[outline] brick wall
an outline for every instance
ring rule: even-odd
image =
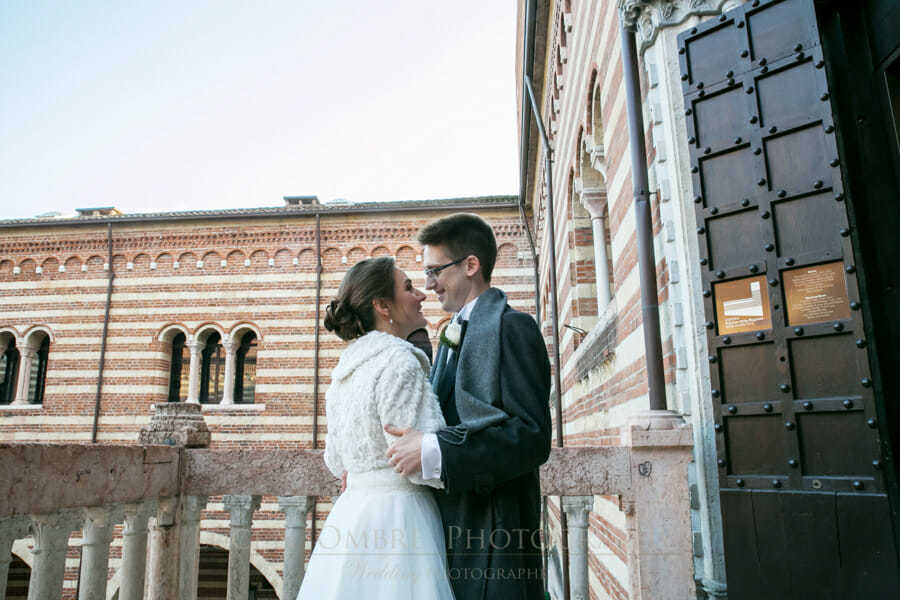
[[[170,334],[180,330],[189,335],[213,328],[225,337],[243,327],[258,332],[255,404],[230,406],[204,405],[204,415],[212,434],[211,447],[273,448],[290,447],[323,447],[327,427],[324,396],[344,342],[321,328],[318,432],[313,431],[313,399],[315,319],[315,217],[285,214],[253,219],[188,219],[183,216],[160,222],[113,223],[113,287],[98,431],[99,443],[135,444],[139,429],[149,422],[152,404],[167,400],[171,354]],[[107,288],[107,233],[105,224],[37,224],[0,229],[0,332],[22,339],[34,328],[40,326],[51,335],[44,401],[41,406],[0,406],[0,441],[90,443]],[[494,225],[500,252],[492,283],[506,291],[513,307],[533,313],[533,268],[514,198],[502,198],[502,206],[483,208],[461,201],[439,211],[440,202],[416,212],[329,213],[321,216],[322,308],[332,299],[346,270],[361,258],[392,254],[418,287],[424,290],[420,249],[414,236],[428,221],[461,210],[478,213]],[[266,498],[253,521],[253,564],[262,574],[281,574],[283,519],[275,498]],[[228,519],[220,497],[209,498],[200,543],[227,547]],[[77,576],[79,533],[71,537],[66,586],[67,597],[73,597]],[[430,293],[424,308],[433,342],[446,316]],[[326,497],[316,506],[316,528],[319,532],[331,505]],[[118,537],[111,550],[111,577],[115,577],[122,549]]]
[[[620,444],[621,429],[628,415],[648,406],[648,390],[645,365],[628,129],[617,2],[573,1],[549,2],[546,37],[546,53],[534,59],[544,64],[542,116],[550,131],[553,154],[554,205],[564,443],[568,446]],[[597,497],[594,502],[589,529],[591,598],[627,598],[632,566],[624,550],[625,519],[616,502]],[[533,179],[536,233],[541,257],[540,288],[549,291],[550,251],[542,144],[529,171]],[[607,248],[611,301],[608,307],[598,306],[596,269],[594,243],[603,243]],[[659,301],[663,311],[667,310],[667,255],[657,252]],[[675,377],[671,331],[663,329],[665,377],[670,385]],[[559,545],[559,503],[550,498],[551,544]],[[553,345],[550,305],[545,293],[541,314],[548,348]],[[601,214],[606,228],[603,240],[596,240],[589,218]],[[654,198],[654,231],[660,233],[658,198]],[[595,202],[590,215],[586,214],[592,199],[606,199]]]

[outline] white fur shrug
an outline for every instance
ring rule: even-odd
[[[401,428],[412,427],[423,432],[434,432],[446,425],[437,398],[428,379],[429,363],[425,354],[403,339],[378,331],[372,331],[347,345],[332,373],[332,382],[326,394],[327,431],[324,458],[329,470],[339,478],[344,471],[355,473],[390,467],[386,455],[387,448],[398,438],[385,432],[382,427],[388,423]],[[442,487],[439,481],[423,481],[420,474],[408,477],[412,482]]]

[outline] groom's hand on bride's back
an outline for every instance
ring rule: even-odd
[[[399,438],[391,445],[386,454],[389,462],[395,471],[405,476],[421,474],[421,456],[422,432],[412,429],[402,429],[387,423],[384,427],[384,431]]]

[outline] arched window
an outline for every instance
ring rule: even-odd
[[[240,344],[236,352],[235,363],[234,403],[243,403],[250,404],[255,402],[255,387],[257,356],[257,341],[256,334],[252,331],[247,331],[241,339]]]
[[[225,360],[223,347],[221,343],[221,335],[217,332],[211,332],[207,338],[201,354],[201,366],[199,403],[220,403],[224,390]]]
[[[7,342],[6,348],[0,356],[0,404],[11,404],[15,398],[17,376],[20,357],[14,338],[10,337]],[[0,338],[0,349],[5,342]]]
[[[186,342],[186,337],[183,332],[179,332],[172,340],[172,346],[170,372],[168,402],[183,402],[187,399],[189,383],[190,354]]]
[[[43,340],[37,348],[35,361],[31,368],[28,392],[28,402],[32,404],[42,404],[44,396],[50,340],[49,336],[44,335]]]

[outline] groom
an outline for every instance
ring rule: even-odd
[[[396,471],[444,481],[444,490],[435,492],[446,535],[449,576],[457,600],[535,600],[543,598],[540,546],[540,495],[538,467],[546,461],[550,450],[551,426],[549,409],[550,369],[545,344],[532,316],[510,309],[504,292],[489,285],[498,249],[491,226],[477,215],[460,213],[431,222],[417,236],[424,249],[426,289],[435,291],[444,311],[455,313],[452,324],[443,332],[430,377],[448,427],[430,435],[386,425],[387,432],[400,436],[387,453]]]

